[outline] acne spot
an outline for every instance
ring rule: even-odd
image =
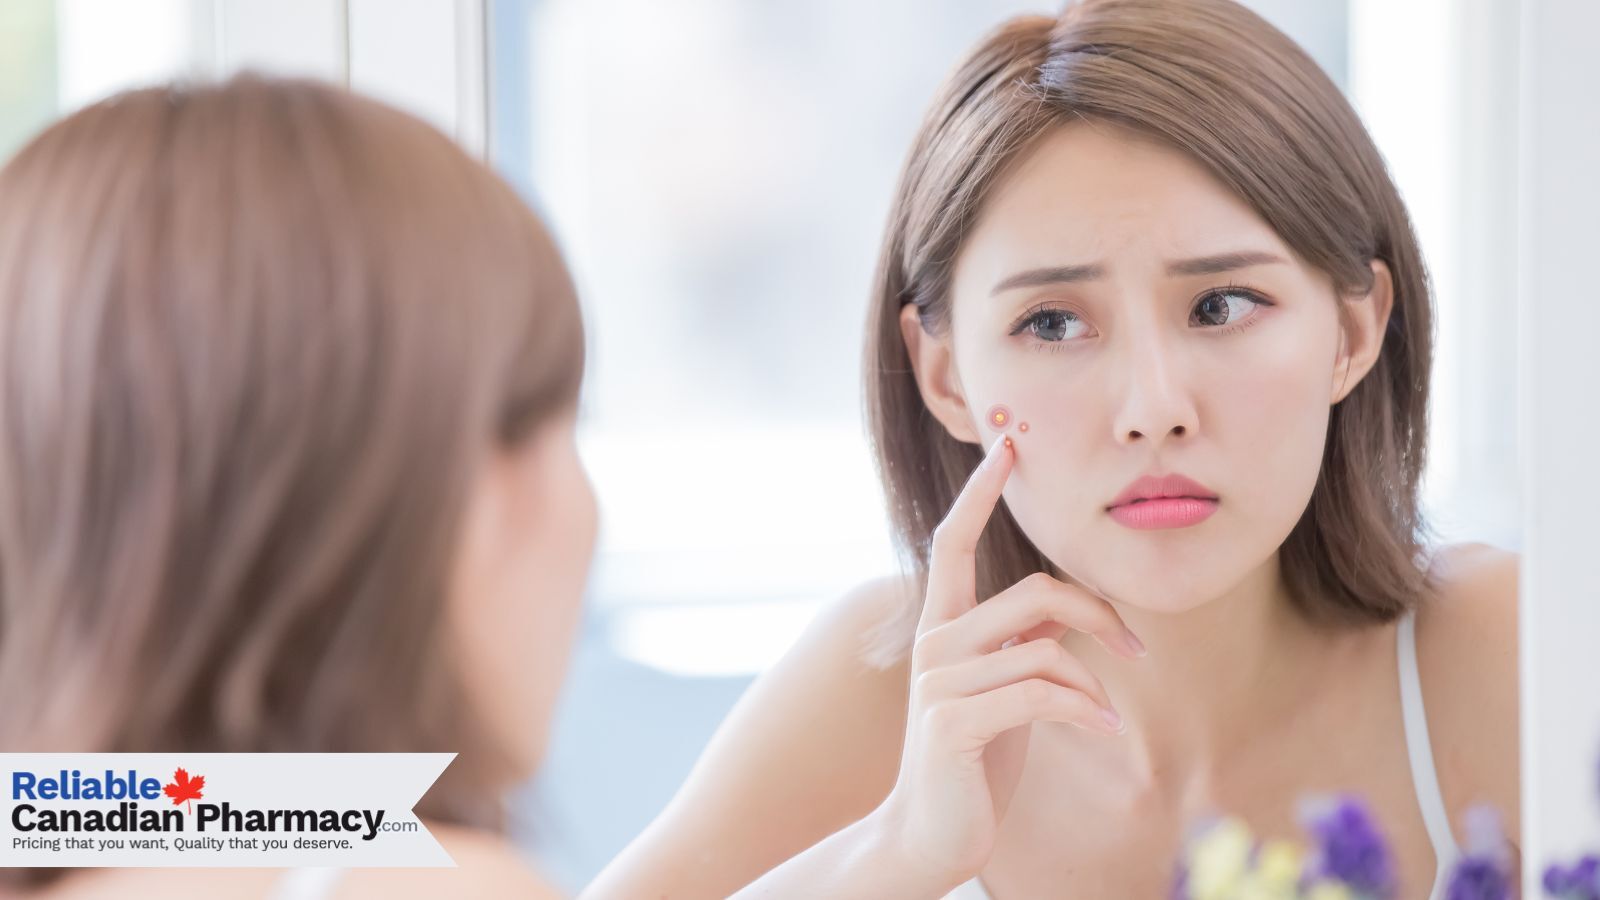
[[[996,431],[1003,431],[1011,421],[1011,414],[1008,408],[1001,404],[997,404],[989,410],[987,418],[990,427]]]
[[[1027,432],[1029,429],[1029,425],[1025,422],[1021,422],[1018,426],[1018,430],[1022,432]]]

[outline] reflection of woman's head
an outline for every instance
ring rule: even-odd
[[[0,746],[12,751],[460,751],[418,812],[444,820],[493,825],[499,818],[497,791],[535,762],[530,689],[502,680],[499,690],[528,705],[514,724],[477,681],[513,673],[516,649],[479,640],[508,590],[526,607],[541,598],[520,568],[488,566],[502,556],[475,529],[514,520],[527,496],[499,490],[491,507],[477,503],[486,483],[504,487],[519,453],[563,461],[558,436],[570,428],[583,361],[583,333],[573,289],[550,237],[512,190],[432,127],[384,105],[314,83],[244,76],[220,86],[135,91],[82,110],[43,132],[0,173],[0,611]],[[494,571],[522,582],[492,585]]]
[[[876,281],[869,329],[867,377],[871,425],[898,535],[924,573],[929,538],[994,433],[983,425],[988,408],[1004,402],[1018,424],[1016,468],[978,552],[979,597],[989,596],[1035,571],[1051,571],[1147,609],[1177,611],[1216,597],[1277,554],[1286,592],[1310,618],[1325,621],[1386,621],[1408,606],[1425,586],[1413,561],[1424,533],[1417,494],[1424,461],[1432,318],[1425,271],[1405,210],[1374,145],[1339,90],[1295,44],[1252,12],[1229,1],[1088,0],[1052,17],[1018,17],[987,36],[944,85],[915,142],[896,195]],[[1196,479],[1221,498],[1213,516],[1187,528],[1134,531],[1107,514],[1114,497],[1140,475],[1174,472]],[[893,624],[879,659],[902,653],[914,630],[903,621]],[[1236,253],[1268,254],[1270,260],[1195,260]]]

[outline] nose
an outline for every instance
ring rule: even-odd
[[[1146,329],[1144,338],[1134,337],[1125,363],[1126,389],[1114,420],[1114,438],[1119,442],[1130,444],[1141,440],[1154,441],[1157,447],[1170,436],[1175,439],[1195,432],[1198,426],[1197,413],[1183,365],[1162,342],[1156,329]]]

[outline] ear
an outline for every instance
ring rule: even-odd
[[[1394,294],[1392,274],[1384,260],[1374,258],[1370,263],[1374,276],[1372,288],[1365,294],[1357,297],[1340,299],[1349,318],[1348,326],[1341,321],[1341,348],[1336,358],[1333,374],[1334,391],[1329,401],[1335,405],[1347,396],[1374,365],[1381,351],[1393,305]]]
[[[916,304],[907,302],[901,310],[900,328],[924,403],[935,417],[955,439],[969,443],[981,443],[975,424],[976,418],[968,407],[955,365],[948,332],[943,338],[931,335],[923,328]]]

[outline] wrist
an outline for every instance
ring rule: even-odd
[[[887,801],[858,823],[862,828],[863,862],[884,877],[883,896],[914,898],[941,898],[972,876],[948,869],[947,862],[925,859],[907,843],[903,818]]]

